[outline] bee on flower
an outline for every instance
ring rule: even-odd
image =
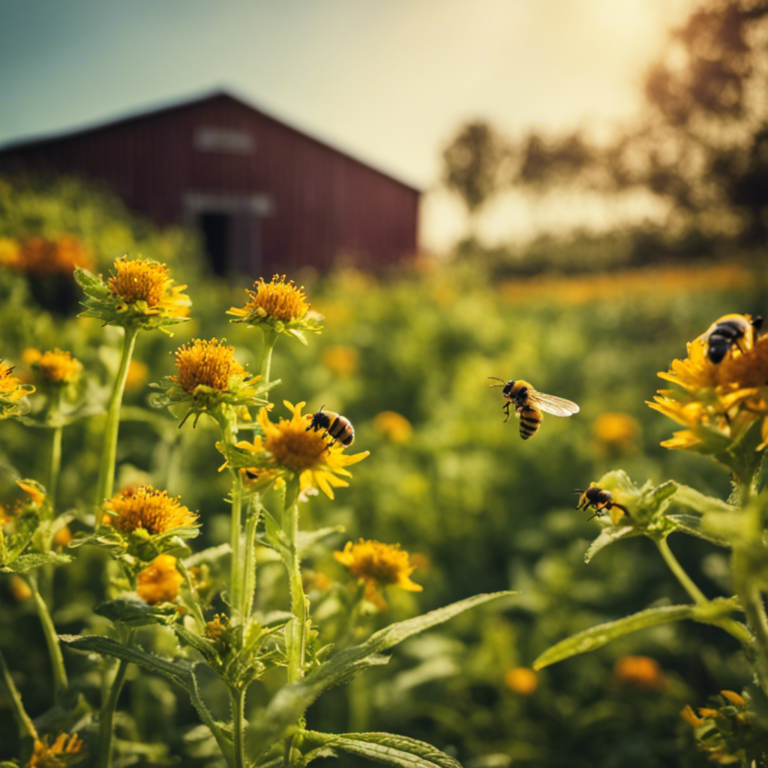
[[[294,405],[284,400],[284,406],[293,414],[291,419],[280,418],[276,424],[269,419],[268,409],[264,408],[259,412],[258,423],[264,435],[255,437],[253,444],[242,440],[236,444],[237,453],[226,455],[230,464],[236,464],[237,468],[247,468],[255,477],[263,480],[262,489],[274,484],[277,479],[284,479],[288,476],[298,477],[303,490],[316,487],[330,498],[334,497],[333,488],[349,486],[345,478],[352,474],[345,468],[360,461],[369,455],[368,451],[350,455],[344,453],[345,445],[338,443],[330,445],[322,432],[309,430],[312,416],[302,414],[305,401]]]
[[[167,266],[148,258],[129,259],[125,256],[115,260],[114,270],[106,281],[81,268],[75,269],[75,278],[86,294],[85,311],[79,316],[98,318],[103,324],[148,329],[161,328],[188,320],[191,301],[184,292],[186,285],[175,286]]]
[[[716,359],[712,360],[712,337],[723,324],[718,320],[709,330],[687,345],[688,357],[683,360],[674,360],[669,372],[659,372],[659,377],[673,383],[677,389],[659,390],[650,406],[685,427],[670,439],[662,442],[662,446],[672,449],[691,450],[700,453],[722,455],[732,443],[740,439],[752,424],[759,421],[762,441],[757,448],[761,451],[768,443],[768,335],[757,336],[754,332],[751,316],[743,315],[746,329],[743,338],[737,335],[723,336],[723,344],[729,341],[730,345],[724,352],[718,341]]]

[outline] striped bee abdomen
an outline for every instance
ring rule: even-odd
[[[533,436],[538,430],[542,421],[542,414],[541,410],[533,406],[525,405],[520,410],[520,423],[519,430],[521,438],[526,440]]]

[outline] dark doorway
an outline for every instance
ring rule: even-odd
[[[224,276],[228,272],[232,233],[231,228],[231,215],[223,213],[201,213],[198,219],[199,227],[203,235],[205,249],[209,257],[215,275]]]

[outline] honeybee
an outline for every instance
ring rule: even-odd
[[[527,440],[537,432],[542,422],[542,411],[555,416],[567,417],[579,412],[579,406],[569,400],[536,391],[529,382],[522,380],[511,380],[506,382],[496,377],[488,377],[502,383],[491,387],[503,386],[502,394],[507,401],[503,407],[506,417],[505,422],[510,418],[510,406],[514,405],[516,416],[521,420],[519,429],[521,438]]]
[[[720,363],[735,345],[742,354],[753,347],[756,337],[756,333],[762,326],[763,318],[759,316],[752,318],[748,315],[730,314],[722,317],[710,326],[706,332],[699,337],[707,346],[707,357],[714,364]]]
[[[587,489],[575,489],[571,495],[577,494],[581,494],[578,502],[576,508],[586,510],[593,507],[594,513],[586,520],[590,520],[596,517],[601,517],[606,511],[610,511],[614,507],[622,510],[627,516],[631,516],[627,508],[623,505],[613,501],[611,493],[607,490],[594,486]]]
[[[312,430],[317,431],[322,430],[324,434],[330,436],[333,440],[329,443],[329,447],[333,446],[337,441],[342,443],[346,447],[350,446],[354,440],[354,429],[350,421],[346,418],[334,412],[328,411],[324,411],[324,404],[313,416],[311,422],[306,431]]]

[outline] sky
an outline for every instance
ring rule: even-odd
[[[0,146],[13,140],[71,130],[225,88],[267,112],[427,192],[422,211],[422,241],[439,248],[461,233],[463,222],[459,203],[439,190],[441,151],[466,120],[485,118],[511,139],[533,129],[555,132],[575,128],[604,133],[632,116],[640,106],[642,75],[662,49],[670,26],[678,19],[688,0],[217,0],[130,0],[0,0]],[[548,211],[517,198],[487,212],[486,230],[501,239],[548,225]],[[602,214],[591,205],[568,206],[569,217],[599,220]]]

